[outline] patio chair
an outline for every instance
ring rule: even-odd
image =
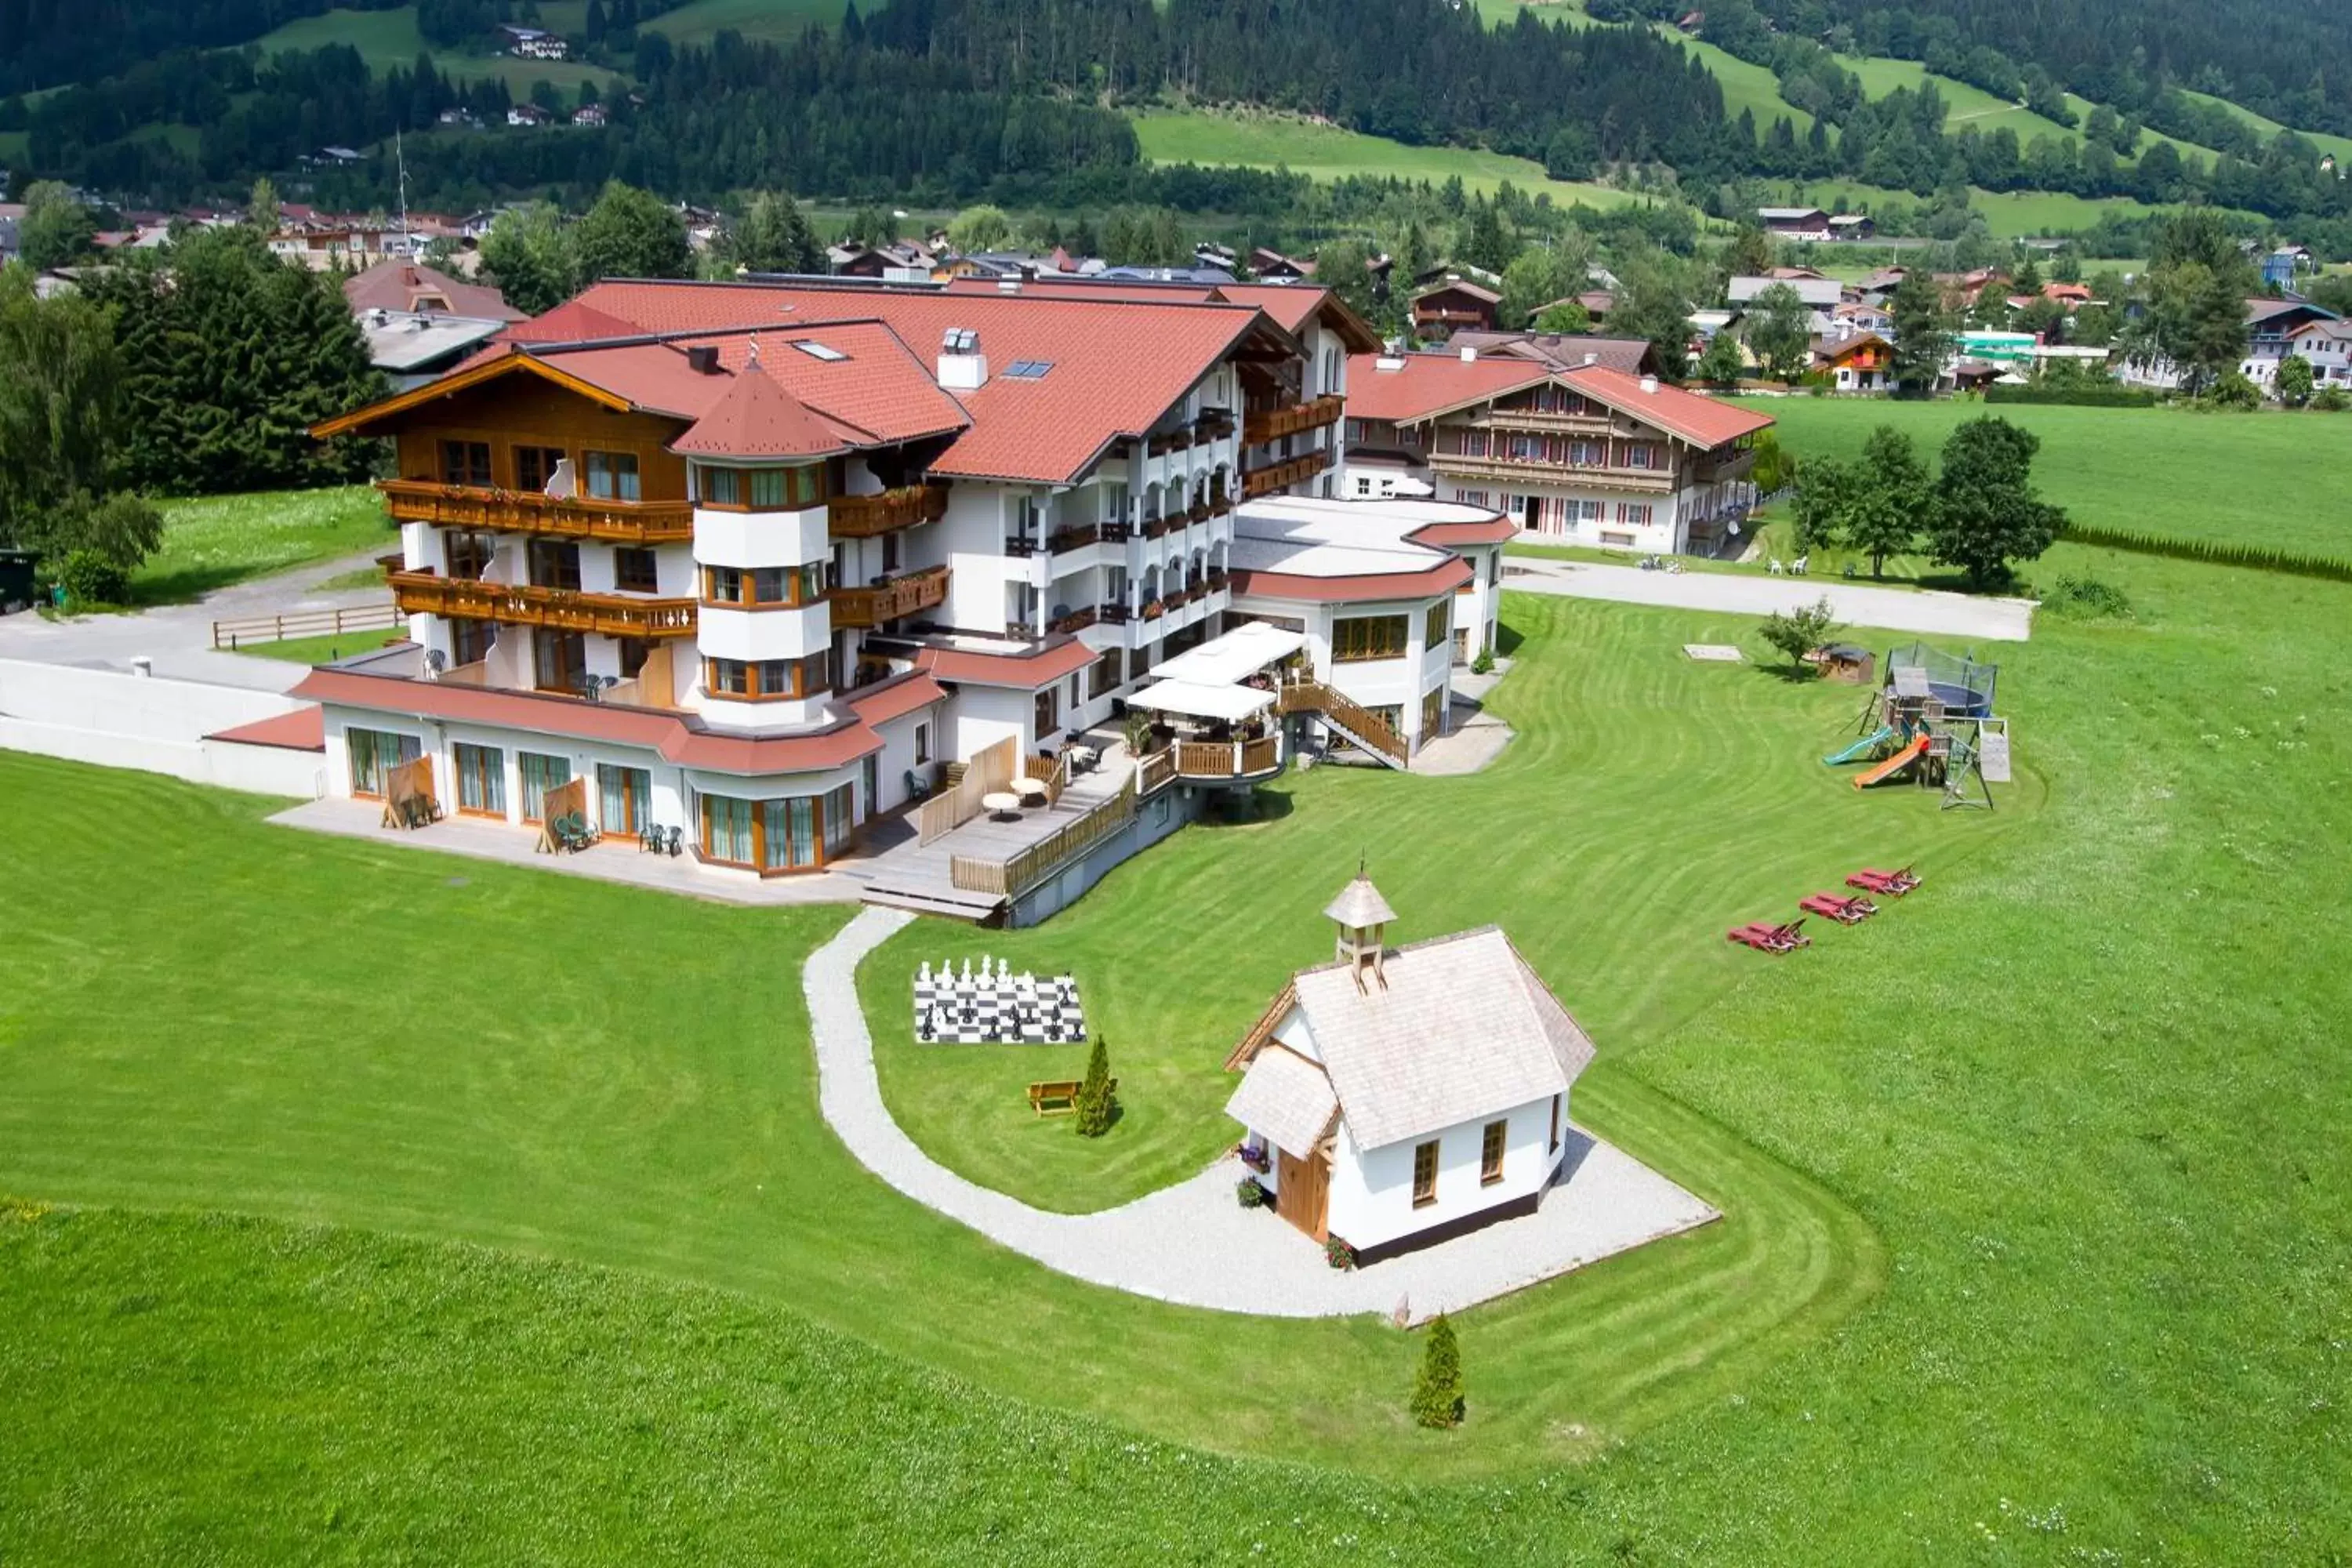
[[[667,845],[667,853],[673,858],[677,858],[682,852],[683,827],[673,825],[668,830]]]
[[[1798,906],[1808,914],[1819,915],[1847,925],[1856,924],[1878,911],[1870,900],[1858,896],[1841,897],[1823,890],[1802,900]]]
[[[637,836],[640,853],[650,851],[659,854],[664,845],[664,831],[657,825],[646,824],[640,828]]]
[[[919,776],[912,769],[904,770],[903,778],[907,798],[911,802],[918,802],[927,799],[931,792],[929,784]]]

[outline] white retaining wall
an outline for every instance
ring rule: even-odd
[[[0,660],[0,747],[106,766],[163,773],[194,783],[263,794],[313,799],[325,792],[322,753],[204,740],[206,734],[294,711],[307,704],[278,693],[126,673],[15,660]]]

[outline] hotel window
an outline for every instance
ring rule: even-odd
[[[514,449],[517,488],[524,491],[543,492],[554,476],[557,466],[565,459],[564,448],[518,445]]]
[[[726,468],[705,467],[700,469],[701,502],[715,507],[733,507],[742,505],[742,475],[739,470]]]
[[[705,659],[705,690],[709,695],[752,700],[803,698],[820,694],[832,689],[830,651],[821,651],[799,658],[751,661],[714,658]]]
[[[457,777],[457,805],[462,814],[504,817],[505,810],[503,753],[499,748],[459,742],[453,747],[453,765]]]
[[[600,831],[609,835],[641,833],[652,819],[651,775],[648,770],[601,763],[597,767]]]
[[[542,818],[546,792],[571,782],[572,765],[568,758],[522,752],[518,753],[523,820],[535,823]]]
[[[1435,1203],[1440,1146],[1439,1142],[1434,1140],[1417,1145],[1414,1151],[1412,1204],[1415,1209],[1429,1206]]]
[[[1050,687],[1036,692],[1034,704],[1034,739],[1041,743],[1047,736],[1060,728],[1058,687]]]
[[[1437,647],[1446,641],[1450,633],[1451,605],[1442,602],[1432,606],[1426,613],[1424,633],[1425,648]]]
[[[1402,615],[1346,618],[1334,621],[1332,635],[1332,657],[1335,662],[1360,662],[1403,657],[1407,650],[1409,619]]]
[[[1580,521],[1596,523],[1605,521],[1605,503],[1595,500],[1589,500],[1577,503],[1570,503],[1580,507]]]
[[[444,439],[439,445],[442,482],[448,485],[487,488],[491,485],[490,448],[488,443]]]
[[[1507,1121],[1497,1121],[1486,1125],[1483,1131],[1481,1160],[1481,1185],[1491,1185],[1502,1182],[1508,1126]]]
[[[485,574],[495,553],[495,542],[489,535],[463,531],[450,531],[445,535],[444,548],[447,574],[452,580],[478,580]]]
[[[913,735],[914,762],[919,765],[928,764],[930,761],[930,726],[927,721],[915,725]]]
[[[1649,503],[1621,503],[1617,507],[1617,521],[1621,525],[1633,526],[1649,526],[1652,521],[1653,508]]]
[[[648,594],[657,593],[657,559],[654,550],[635,547],[616,547],[614,552],[614,582],[618,591]]]
[[[792,796],[755,802],[709,795],[700,796],[702,850],[709,860],[767,871],[816,868],[846,850],[855,839],[854,785],[843,784],[821,796]]]
[[[1628,444],[1624,448],[1626,467],[1638,469],[1649,469],[1654,466],[1654,447],[1646,443]]]
[[[467,619],[450,618],[446,624],[452,637],[451,663],[459,666],[478,662],[486,658],[497,639],[496,623]]]
[[[533,632],[534,682],[538,689],[577,692],[585,673],[584,636],[581,633],[557,631],[541,627]]]
[[[582,585],[579,546],[572,542],[540,539],[530,541],[528,551],[528,576],[531,585],[578,592]]]
[[[1089,699],[1099,699],[1108,695],[1120,685],[1124,678],[1123,664],[1123,650],[1116,647],[1100,649],[1100,656],[1089,673]]]
[[[382,796],[385,790],[389,771],[421,756],[421,742],[418,737],[352,727],[344,731],[354,795]]]
[[[635,501],[641,499],[638,462],[635,454],[593,451],[584,453],[587,494],[593,499]]]
[[[751,802],[705,794],[699,798],[702,810],[702,846],[705,856],[713,860],[745,866],[755,865],[754,809]]]

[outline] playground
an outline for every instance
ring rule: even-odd
[[[1941,789],[1943,808],[1993,808],[1990,784],[2010,783],[2012,775],[2008,721],[1994,710],[1999,666],[1915,641],[1890,648],[1877,666],[1885,672],[1885,683],[1868,696],[1853,730],[1856,739],[1822,759],[1827,766],[1865,765],[1851,781],[1857,791],[1905,778],[1925,788]],[[1841,668],[1867,669],[1867,663],[1849,657],[1855,649],[1823,650],[1828,661]]]

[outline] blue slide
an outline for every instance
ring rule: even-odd
[[[1843,750],[1822,759],[1826,765],[1839,765],[1863,760],[1873,755],[1882,747],[1898,739],[1896,730],[1891,726],[1883,726],[1874,733],[1857,741]]]

